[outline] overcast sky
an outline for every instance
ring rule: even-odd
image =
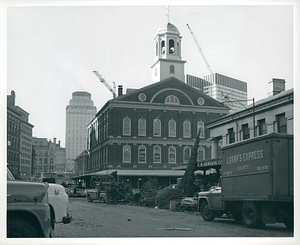
[[[97,70],[107,80],[127,88],[140,88],[151,83],[151,67],[154,61],[154,39],[156,32],[166,21],[166,6],[117,6],[111,6],[60,7],[56,6],[13,6],[7,8],[7,95],[13,89],[16,93],[16,104],[30,113],[29,122],[34,125],[33,136],[60,140],[63,147],[65,146],[65,122],[66,108],[74,91],[86,91],[90,93],[98,111],[113,96],[91,71]],[[217,6],[179,6],[169,5],[170,22],[178,28],[182,37],[182,59],[186,61],[184,73],[202,77],[209,73],[186,25],[190,25],[213,71],[248,83],[248,98],[258,100],[265,98],[272,89],[269,83],[273,78],[282,78],[286,80],[286,89],[294,88],[293,37],[293,6],[279,5]]]

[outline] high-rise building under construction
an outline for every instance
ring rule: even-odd
[[[197,77],[190,75],[186,75],[186,82],[187,84],[200,90],[206,94],[222,103],[227,106],[231,108],[230,113],[233,113],[246,108],[247,106],[247,83],[233,78],[216,73],[212,73],[214,74],[207,75],[202,78]]]

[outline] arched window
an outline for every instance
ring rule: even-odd
[[[197,161],[200,161],[205,160],[205,149],[201,146],[200,146],[197,151]]]
[[[174,95],[171,95],[167,96],[165,100],[165,104],[180,104],[180,102],[178,98]]]
[[[186,146],[185,148],[184,146],[183,153],[183,161],[184,163],[188,163],[189,160],[191,156],[191,151],[190,147]]]
[[[161,43],[161,54],[164,54],[165,52],[165,43],[164,39]]]
[[[123,120],[123,135],[131,135],[131,121],[129,117],[128,119],[127,115]]]
[[[175,53],[175,50],[174,41],[175,40],[171,39],[169,41],[169,53],[171,54]]]
[[[176,148],[174,146],[170,146],[168,150],[168,155],[169,163],[176,163]]]
[[[175,73],[175,70],[174,65],[170,65],[170,73],[173,74]]]
[[[140,145],[142,146],[139,146],[138,151],[138,162],[141,163],[146,163],[146,147],[144,145]]]
[[[158,118],[154,120],[153,125],[153,135],[156,136],[161,136],[161,122]]]
[[[54,163],[53,158],[50,158],[50,164],[53,164]]]
[[[123,163],[130,163],[131,161],[131,147],[128,145],[124,145],[123,148]]]
[[[144,118],[140,118],[138,122],[138,135],[141,136],[146,136],[146,120]]]
[[[153,162],[156,163],[161,163],[161,147],[157,145],[155,147],[154,145],[153,152]]]
[[[169,122],[169,137],[176,137],[176,124],[175,120],[171,119]]]
[[[199,121],[197,124],[197,136],[198,134],[200,129],[201,129],[200,136],[200,138],[205,138],[205,129],[203,121]]]
[[[191,136],[191,125],[189,121],[187,120],[185,120],[183,124],[183,137],[186,138],[190,138]]]

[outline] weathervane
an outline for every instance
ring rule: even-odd
[[[169,7],[168,5],[166,9],[167,11],[166,15],[167,17],[167,23],[169,23],[169,18],[170,16],[169,11]]]

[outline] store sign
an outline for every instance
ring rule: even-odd
[[[208,167],[220,166],[222,163],[222,159],[220,158],[216,159],[212,159],[203,161],[197,163],[197,167],[199,168]]]

